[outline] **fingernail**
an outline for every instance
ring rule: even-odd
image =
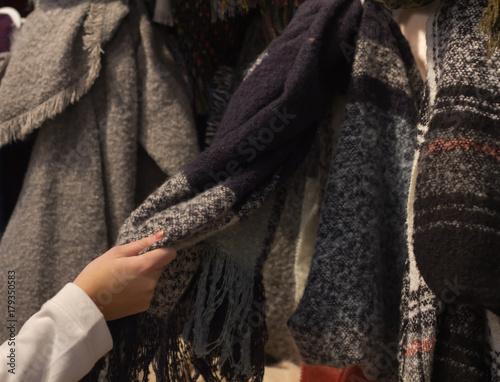
[[[165,235],[164,231],[162,230],[160,231],[159,231],[154,235],[155,239],[159,240],[160,239],[164,237]]]

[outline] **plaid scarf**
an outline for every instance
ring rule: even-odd
[[[428,36],[428,62],[426,92],[419,125],[418,148],[414,166],[408,211],[408,231],[410,254],[406,272],[403,295],[400,352],[400,381],[495,381],[499,379],[498,367],[499,363],[498,320],[500,294],[498,253],[500,249],[500,168],[499,164],[500,140],[500,107],[499,56],[498,51],[489,59],[486,47],[486,37],[477,31],[477,25],[486,5],[485,1],[442,1],[436,15],[429,21]]]
[[[339,183],[364,184],[355,175],[373,173],[373,180],[382,194],[390,199],[386,203],[377,198],[359,199],[360,206],[369,206],[364,213],[377,235],[369,230],[357,238],[375,238],[354,244],[366,253],[355,266],[357,277],[367,276],[367,282],[359,285],[368,295],[347,292],[348,277],[335,279],[325,277],[325,261],[341,261],[322,249],[342,233],[342,227],[325,212],[306,292],[289,325],[304,356],[309,363],[325,363],[339,366],[360,362],[371,377],[392,379],[395,375],[391,365],[398,358],[394,349],[397,300],[391,291],[398,291],[402,271],[396,266],[405,258],[403,223],[411,154],[412,130],[416,125],[415,113],[420,97],[418,74],[408,46],[394,22],[377,6],[367,1],[361,24],[356,22],[360,12],[356,3],[320,2],[304,4],[283,35],[266,50],[232,99],[211,148],[155,192],[129,219],[121,231],[120,243],[133,240],[162,228],[168,233],[161,245],[173,244],[185,251],[165,272],[151,310],[142,315],[117,322],[114,331],[121,353],[110,355],[110,376],[117,379],[132,378],[152,362],[158,378],[177,381],[190,376],[190,361],[208,381],[226,379],[237,381],[262,378],[263,348],[266,337],[261,279],[261,267],[274,233],[283,202],[277,190],[307,151],[313,128],[303,128],[319,121],[332,95],[316,82],[318,74],[330,89],[346,87],[339,80],[355,54],[352,80],[345,119],[328,192],[351,200],[340,187]],[[443,303],[421,278],[413,250],[408,261],[403,284],[402,327],[400,378],[404,380],[456,380],[488,377],[499,365],[487,357],[498,354],[496,317],[490,314],[490,336],[485,338],[486,316],[481,310],[457,304],[442,312]],[[443,65],[454,65],[476,49],[478,62],[487,60],[485,38],[475,30],[485,4],[474,7],[444,2],[441,10],[447,17],[435,18],[432,41],[437,44],[431,64],[442,70]],[[420,107],[422,126],[434,117],[435,106],[429,100],[447,105],[447,93],[434,93],[437,69],[433,68],[427,84],[427,92]],[[358,139],[366,133],[366,142],[373,142],[373,134],[379,134],[381,143],[387,138],[387,150],[366,150],[377,157],[358,162],[349,139]],[[449,46],[438,41],[464,41],[464,35],[477,37],[479,43],[466,45],[464,55],[442,55],[437,48]],[[286,122],[287,139],[276,133],[266,147],[264,132],[270,120],[278,121],[280,107]],[[340,298],[332,311],[329,301],[342,290],[346,291],[345,299]],[[350,161],[362,167],[350,172],[339,165]],[[346,263],[326,267],[338,271],[352,268]],[[469,366],[466,372],[456,367],[454,359]],[[351,296],[363,295],[362,306],[356,300],[350,306]],[[390,221],[392,229],[385,233],[380,228]],[[358,31],[357,44],[347,31]],[[247,154],[253,159],[247,164],[240,154]],[[353,231],[371,225],[353,224]],[[251,242],[255,250],[241,252]],[[384,223],[375,224],[369,218],[374,216]],[[341,254],[351,245],[340,244]],[[334,63],[340,64],[340,71],[331,70]],[[342,202],[331,204],[341,212]],[[459,24],[461,33],[449,31]],[[385,172],[382,183],[375,176]],[[491,352],[484,351],[486,343],[490,344]],[[373,120],[373,130],[365,128]],[[386,244],[377,248],[377,240]]]
[[[312,365],[326,365],[338,368],[361,364],[367,378],[375,380],[394,377],[397,371],[396,353],[399,316],[399,305],[404,266],[407,255],[405,228],[407,196],[416,141],[417,106],[424,86],[408,44],[389,12],[380,4],[368,0],[364,5],[355,48],[348,50],[353,63],[352,77],[347,96],[347,104],[331,168],[311,269],[303,297],[296,311],[290,319],[289,325],[305,362]]]
[[[194,364],[208,382],[222,378],[234,381],[261,380],[263,373],[265,334],[261,264],[268,251],[282,202],[276,192],[305,156],[335,91],[345,91],[350,71],[350,65],[341,47],[354,44],[355,28],[361,8],[360,2],[324,0],[304,3],[285,32],[270,45],[260,57],[232,98],[211,146],[179,173],[168,180],[135,211],[121,228],[118,244],[132,241],[161,229],[165,231],[165,238],[155,246],[173,245],[181,251],[177,260],[166,269],[157,289],[152,308],[144,314],[117,321],[112,329],[115,345],[109,360],[109,377],[118,380],[133,380],[141,369],[146,375],[151,361],[160,380],[179,381],[189,375],[190,362]]]

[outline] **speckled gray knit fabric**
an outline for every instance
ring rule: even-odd
[[[306,215],[309,211],[304,211],[305,198],[311,198],[320,204],[324,196],[332,154],[335,145],[334,141],[340,127],[340,122],[342,114],[343,97],[336,97],[334,103],[335,117],[330,113],[321,124],[314,143],[304,162],[285,186],[286,196],[280,221],[270,252],[263,268],[263,274],[266,297],[266,304],[265,308],[268,331],[268,339],[265,350],[269,364],[285,360],[292,361],[299,366],[301,359],[300,354],[287,324],[288,320],[296,309],[298,302],[296,298],[297,294],[301,294],[304,290],[296,290],[301,287],[296,282],[296,275],[297,271],[308,273],[309,269],[307,262],[300,264],[301,269],[297,269],[297,257],[311,255],[298,252],[305,249],[299,245],[299,238],[304,228],[302,214]],[[306,187],[313,180],[317,183],[317,187],[313,189]],[[306,195],[307,192],[314,192],[314,195]]]
[[[366,1],[355,50],[345,50],[353,55],[353,70],[345,114],[330,173],[311,269],[303,297],[288,323],[306,364],[325,365],[340,368],[356,364],[362,366],[367,377],[378,380],[396,378],[397,363],[396,359],[400,294],[402,283],[403,267],[407,252],[405,230],[407,194],[415,145],[417,116],[416,102],[421,96],[422,82],[408,45],[390,14],[379,4]]]
[[[198,147],[190,103],[172,57],[161,45],[162,37],[155,33],[139,1],[126,5],[120,0],[99,2],[80,0],[62,2],[54,0],[42,2],[28,17],[13,45],[10,59],[0,85],[0,144],[4,145],[16,139],[21,139],[38,130],[21,194],[0,245],[0,268],[17,271],[18,328],[66,283],[72,281],[89,261],[108,250],[114,243],[120,226],[135,207],[136,181],[147,183],[151,181],[136,173],[138,140],[149,158],[153,158],[163,175],[175,173],[180,167],[197,155]],[[0,302],[1,309],[5,309],[6,299]],[[5,291],[7,286],[2,282],[0,290]],[[7,335],[4,327],[0,333]]]

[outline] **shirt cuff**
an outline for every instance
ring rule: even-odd
[[[86,333],[86,341],[92,365],[96,362],[112,348],[113,344],[111,335],[103,315],[96,305],[92,300],[80,287],[73,283],[68,283],[47,303],[56,305],[58,309],[66,313],[77,326],[81,329],[82,333]]]

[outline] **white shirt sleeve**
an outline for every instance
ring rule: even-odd
[[[36,381],[59,382],[68,382],[77,381],[87,374],[96,362],[112,348],[112,338],[102,314],[94,303],[82,289],[73,283],[68,283],[60,290],[58,294],[44,304],[39,312],[34,315],[26,322],[17,335],[3,343],[0,347],[0,381],[9,382],[13,381],[26,382]]]

